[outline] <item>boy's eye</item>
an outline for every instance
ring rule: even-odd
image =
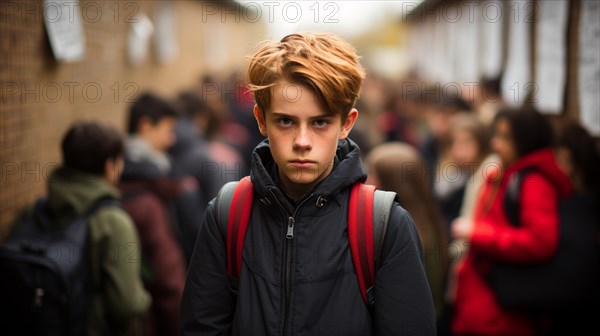
[[[289,118],[279,118],[278,120],[277,118],[277,123],[283,126],[288,126],[292,124],[292,120]]]
[[[322,119],[317,119],[319,120],[315,120],[314,123],[317,127],[323,127],[327,125],[328,124],[328,120]]]

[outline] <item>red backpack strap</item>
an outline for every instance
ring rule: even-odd
[[[232,281],[232,288],[237,290],[237,282],[241,273],[243,248],[250,215],[252,206],[253,196],[253,187],[249,175],[239,181],[235,188],[229,209],[229,214],[227,224],[227,239],[226,243],[227,265],[227,274]]]
[[[348,212],[348,238],[354,266],[363,300],[368,305],[373,304],[374,299],[373,295],[368,295],[374,285],[375,279],[375,254],[373,228],[373,204],[375,188],[374,186],[357,183],[352,188],[350,194]]]

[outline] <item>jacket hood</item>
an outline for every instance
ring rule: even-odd
[[[49,215],[60,223],[63,223],[83,214],[99,200],[104,198],[115,199],[119,199],[120,195],[119,191],[99,176],[78,171],[64,167],[59,167],[51,173],[48,179],[47,187],[48,189],[48,209]]]
[[[339,141],[334,162],[334,167],[331,173],[317,185],[309,194],[320,195],[332,199],[336,199],[340,196],[340,192],[359,181],[362,182],[366,181],[367,173],[361,161],[359,147],[350,139]],[[253,152],[251,166],[251,179],[256,191],[260,195],[268,195],[270,188],[282,189],[276,183],[273,175],[276,170],[276,164],[272,156],[269,145],[269,141],[267,138],[257,146]]]
[[[549,182],[553,184],[560,196],[564,198],[570,195],[572,191],[572,185],[569,179],[563,171],[557,165],[553,151],[550,149],[545,149],[533,152],[521,158],[507,169],[506,175],[507,177],[511,176],[514,172],[522,170],[526,168],[532,168],[547,178]]]
[[[155,169],[157,169],[160,174],[167,174],[171,169],[171,164],[170,159],[167,154],[154,150],[147,141],[137,136],[133,135],[127,139],[125,146],[125,153],[126,161],[139,165],[153,165]]]

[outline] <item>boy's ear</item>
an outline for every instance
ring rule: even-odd
[[[113,158],[109,158],[105,161],[104,168],[104,175],[105,179],[109,181],[112,185],[118,183],[122,170],[123,163],[121,159]]]
[[[153,126],[152,122],[150,118],[145,116],[140,118],[137,125],[137,129],[136,133],[140,134],[144,134]]]
[[[259,130],[262,136],[267,137],[267,132],[265,118],[264,114],[262,113],[256,104],[255,104],[253,109],[255,118],[257,122]]]
[[[342,126],[341,131],[339,138],[339,140],[344,140],[348,135],[352,129],[356,120],[358,116],[358,112],[354,107],[349,113],[345,121]]]

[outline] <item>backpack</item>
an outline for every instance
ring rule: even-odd
[[[32,215],[17,223],[11,235],[0,247],[0,316],[2,320],[2,335],[85,335],[89,291],[88,280],[89,251],[87,222],[91,214],[106,206],[118,206],[117,200],[101,199],[84,214],[63,227],[54,227],[46,211],[47,199],[41,198],[35,203]]]
[[[396,193],[376,190],[374,186],[357,183],[351,188],[348,210],[348,237],[353,262],[363,301],[371,308],[374,303],[374,291],[375,273],[380,264],[381,250],[386,233],[392,207],[396,197]],[[242,264],[242,255],[253,199],[253,187],[249,175],[237,182],[228,182],[220,191],[216,201],[217,217],[221,232],[226,241],[227,273],[233,293],[237,293]]]
[[[500,304],[506,308],[517,308],[532,311],[556,311],[573,307],[581,307],[587,303],[598,302],[600,295],[598,284],[600,280],[600,249],[598,245],[598,226],[600,222],[600,214],[592,200],[581,197],[573,196],[558,201],[559,229],[559,245],[556,254],[552,259],[542,263],[531,265],[523,265],[496,263],[489,274],[488,279]],[[532,166],[518,172],[510,181],[503,201],[505,213],[511,224],[516,227],[520,226],[520,198],[522,182],[526,176],[535,171]]]

